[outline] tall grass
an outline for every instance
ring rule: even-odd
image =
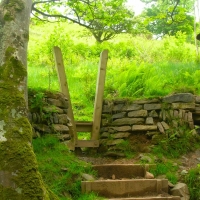
[[[186,42],[186,35],[182,33],[178,33],[176,37],[167,37],[162,40],[150,40],[143,36],[132,37],[131,35],[123,36],[118,36],[117,38],[102,44],[96,44],[90,36],[86,37],[85,30],[73,25],[64,23],[58,24],[44,24],[39,26],[31,26],[31,32],[29,46],[29,55],[28,59],[29,63],[29,71],[28,86],[31,88],[38,88],[54,90],[59,90],[58,78],[57,78],[52,50],[53,46],[58,46],[61,48],[63,55],[72,103],[74,107],[75,117],[79,119],[87,118],[91,120],[92,116],[96,85],[98,63],[100,54],[103,49],[109,49],[109,56],[107,69],[106,82],[104,94],[105,98],[128,97],[135,98],[139,98],[159,96],[163,96],[175,92],[191,92],[195,94],[200,94],[200,78],[199,80],[200,70],[198,60],[195,53],[195,46]]]
[[[47,186],[58,196],[60,200],[81,200],[100,199],[93,193],[85,195],[81,193],[81,174],[84,173],[90,174],[94,176],[95,172],[91,168],[90,164],[79,160],[68,149],[64,144],[61,144],[55,136],[49,136],[47,135],[44,137],[33,140],[33,145],[34,151],[36,155],[39,166],[39,170],[42,175],[44,181]]]

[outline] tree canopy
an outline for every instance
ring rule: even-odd
[[[194,21],[194,17],[191,13],[193,9],[194,1],[194,0],[185,1],[177,0],[141,0],[142,2],[146,3],[146,7],[143,13],[144,20],[144,24],[146,25],[147,30],[156,35],[160,37],[161,37],[167,34],[170,35],[177,35],[175,34],[179,31],[185,32],[188,35],[192,33],[193,31]]]
[[[97,42],[101,43],[102,42],[108,40],[112,38],[117,34],[122,33],[130,33],[134,30],[134,26],[137,22],[136,18],[134,18],[134,12],[125,6],[126,0],[66,0],[62,1],[56,0],[48,0],[44,1],[34,1],[32,9],[33,14],[40,18],[41,18],[41,15],[45,16],[49,18],[61,18],[80,25],[88,29],[95,38]]]

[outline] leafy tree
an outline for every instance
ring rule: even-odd
[[[97,42],[101,43],[104,41],[110,40],[112,38],[117,34],[122,33],[131,33],[133,30],[136,23],[136,19],[134,17],[134,12],[126,8],[125,4],[127,0],[66,0],[61,2],[58,0],[48,0],[46,1],[37,1],[33,3],[32,11],[34,15],[41,18],[41,14],[42,15],[49,18],[49,17],[66,19],[67,20],[80,25],[88,29],[92,35],[93,35]]]
[[[0,3],[0,161],[0,199],[4,200],[9,199],[14,199],[18,200],[23,199],[29,200],[38,199],[42,199],[46,200],[49,199],[56,200],[57,198],[47,190],[38,171],[37,162],[31,145],[32,135],[32,129],[27,117],[26,93],[27,61],[27,50],[28,36],[29,19],[31,8],[31,0],[1,0]]]
[[[194,16],[190,13],[193,9],[194,0],[185,1],[181,0],[140,0],[148,5],[146,6],[144,13],[143,11],[144,22],[146,25],[146,27],[150,32],[159,37],[162,37],[167,34],[170,35],[175,35],[179,31],[184,32],[188,35],[192,34],[193,30],[194,22]]]

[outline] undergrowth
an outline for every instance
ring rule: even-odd
[[[81,194],[81,173],[86,173],[95,175],[95,172],[91,168],[89,164],[84,162],[77,159],[73,153],[69,151],[67,147],[63,144],[59,142],[59,141],[56,137],[47,135],[43,137],[39,138],[33,140],[33,145],[34,151],[36,155],[39,166],[39,170],[42,175],[44,181],[47,186],[62,200],[87,200],[98,199],[97,195],[93,193],[89,194]]]
[[[199,190],[200,186],[200,165],[196,165],[198,166],[194,168],[189,170],[189,173],[186,175],[185,179],[186,183],[188,186],[190,194],[190,200],[196,200],[200,199],[200,188]]]

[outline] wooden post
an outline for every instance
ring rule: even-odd
[[[73,112],[71,102],[68,86],[67,81],[64,65],[62,54],[62,53],[59,47],[54,47],[54,53],[55,63],[57,71],[57,72],[59,79],[60,87],[60,91],[68,98],[69,106],[68,111],[68,115],[71,120],[71,126],[69,126],[70,132],[69,130],[71,137],[71,144],[69,144],[69,148],[72,150],[74,150],[75,146],[75,143],[77,140],[76,126],[75,124]]]
[[[100,58],[98,76],[96,90],[95,102],[94,109],[93,120],[92,135],[91,139],[94,140],[98,140],[99,138],[100,127],[102,110],[103,101],[104,87],[105,83],[106,71],[108,56],[108,50],[103,50],[105,51],[102,51]]]

